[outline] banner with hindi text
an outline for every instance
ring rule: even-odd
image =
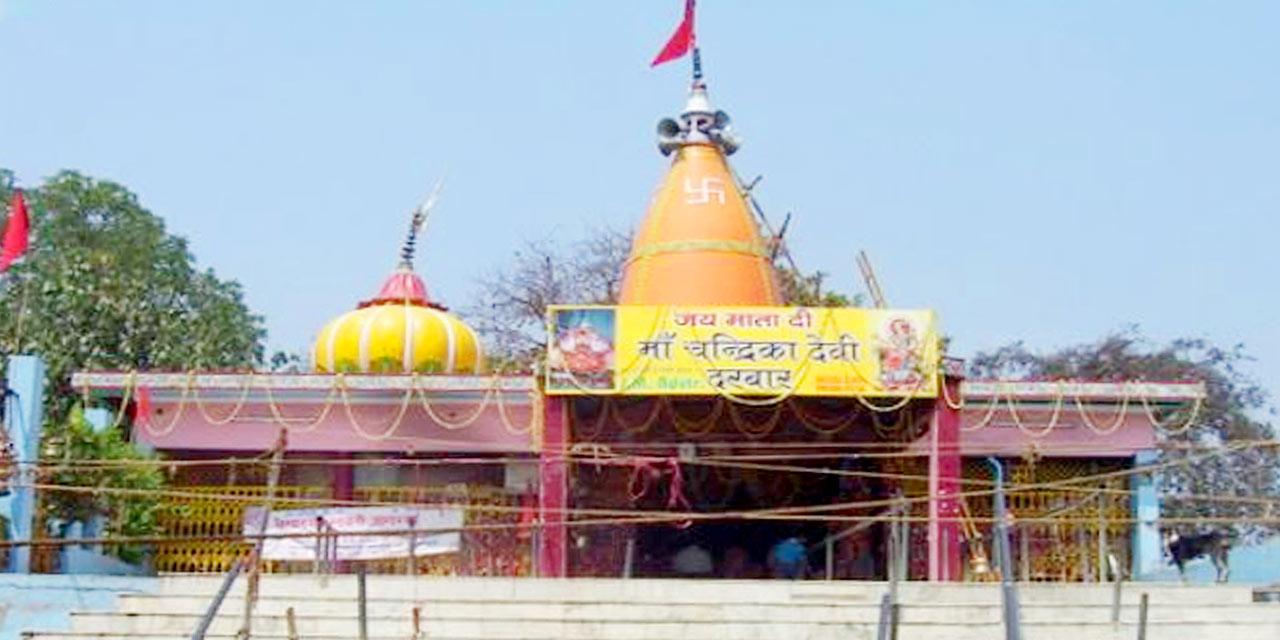
[[[548,310],[549,335],[546,392],[555,395],[678,395],[876,397],[933,397],[937,395],[938,335],[933,311],[844,308],[756,307],[556,306]]]

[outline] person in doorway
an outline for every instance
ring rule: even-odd
[[[775,545],[769,553],[768,563],[774,578],[796,580],[803,579],[807,573],[808,557],[806,546],[801,538],[793,536],[785,539]]]
[[[714,569],[712,556],[707,550],[695,543],[691,543],[678,551],[672,559],[672,569],[680,577],[706,577],[712,575]]]

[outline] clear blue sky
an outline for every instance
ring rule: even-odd
[[[893,305],[937,308],[961,355],[1019,338],[1043,349],[1083,341],[1135,322],[1157,340],[1186,335],[1245,345],[1261,360],[1253,369],[1273,393],[1280,392],[1280,260],[1276,252],[1280,173],[1280,2],[1014,2],[786,2],[703,0],[698,23],[714,100],[731,112],[747,144],[734,160],[745,175],[765,174],[759,194],[774,216],[794,210],[791,246],[805,268],[828,270],[839,288],[861,288],[852,263],[856,248],[869,249]],[[436,297],[458,308],[477,298],[476,273],[503,261],[524,237],[575,236],[592,223],[634,224],[665,164],[653,147],[653,124],[682,104],[688,66],[646,67],[678,19],[681,1],[613,2],[64,2],[0,0],[0,161],[29,185],[65,167],[125,183],[190,242],[201,263],[245,284],[251,306],[266,316],[274,348],[303,349],[323,322],[372,292],[393,264],[409,211],[444,172],[449,182],[418,263]]]

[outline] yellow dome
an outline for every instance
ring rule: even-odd
[[[311,351],[314,370],[321,373],[435,373],[452,374],[479,373],[483,366],[482,346],[476,333],[444,307],[429,300],[424,281],[413,271],[413,257],[418,234],[439,193],[440,183],[427,200],[414,211],[406,240],[402,248],[400,265],[386,280],[376,295],[353,310],[329,322],[320,332]]]
[[[478,337],[472,329],[451,313],[441,309],[411,302],[397,302],[365,306],[342,315],[328,323],[319,333],[313,349],[313,360],[316,371],[324,373],[352,372],[369,373],[475,373],[481,370],[483,354]]]

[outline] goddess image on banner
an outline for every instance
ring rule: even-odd
[[[554,307],[549,310],[549,336],[546,390],[551,394],[677,395],[879,397],[932,397],[937,395],[936,371],[939,355],[935,317],[932,311],[839,308],[699,307],[620,306],[616,307]]]
[[[606,307],[559,309],[551,319],[551,337],[547,352],[547,389],[596,391],[609,390],[615,388],[615,309]]]

